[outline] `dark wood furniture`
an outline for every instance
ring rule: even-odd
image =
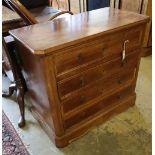
[[[135,89],[139,65],[140,61],[140,57],[144,35],[145,26],[149,19],[148,17],[130,12],[120,11],[116,9],[106,8],[74,15],[66,20],[62,18],[49,22],[26,27],[10,31],[10,33],[15,39],[16,44],[21,61],[22,72],[25,79],[30,97],[32,113],[42,126],[56,145],[58,147],[63,147],[76,138],[88,130],[89,128],[106,120],[113,115],[123,111],[134,104],[136,98]]]
[[[18,14],[7,7],[6,6],[2,6],[2,31],[3,33],[7,33],[9,30],[25,26],[25,25],[22,20]]]
[[[19,106],[20,112],[20,116],[21,114],[18,124],[19,127],[23,127],[25,124],[25,117],[24,112],[25,114],[24,107],[24,95],[26,88],[23,78],[20,71],[19,65],[17,59],[17,55],[15,53],[15,44],[14,40],[12,36],[8,36],[3,38],[2,39],[3,45],[2,49],[6,51],[2,53],[5,53],[8,61],[13,73],[13,80],[14,82],[10,85],[9,90],[8,92],[3,92],[2,96],[4,97],[8,97],[12,95],[15,90],[16,92],[16,98]]]
[[[8,36],[8,31],[12,29],[18,28],[24,26],[24,25],[20,17],[14,12],[8,8],[4,6],[2,6],[2,13],[3,11],[2,16],[2,35],[4,38],[7,34]],[[3,50],[2,54],[3,58],[2,59],[3,63],[2,66],[4,71],[12,82],[14,81],[12,71],[11,66],[8,60],[7,55],[5,51],[5,49],[3,46]],[[4,44],[5,44],[4,40],[3,43]],[[5,46],[7,45],[2,45]]]
[[[2,6],[2,27],[3,37],[7,35],[7,33],[9,30],[21,27],[39,22],[44,22],[50,19],[51,17],[51,20],[62,14],[67,13],[68,13],[68,11],[65,11],[61,12],[58,10],[48,6],[46,6],[47,4],[47,0],[42,2],[36,1],[40,3],[35,3],[35,1],[31,2],[23,3],[27,6],[26,7],[30,8],[30,12],[22,5],[20,3],[15,3],[19,9],[19,10],[21,13],[23,12],[22,17],[26,14],[27,16],[28,14],[28,20],[29,18],[31,22],[28,22],[26,18],[22,19],[18,14],[7,7],[6,6]],[[7,53],[3,52],[3,68],[11,81],[13,82],[13,78],[11,71],[11,67],[6,56],[6,54]],[[2,2],[6,5],[5,1]],[[22,3],[27,1],[21,1]],[[15,1],[11,1],[9,2],[13,2]],[[69,12],[70,13],[72,14],[73,13]],[[24,13],[23,11],[24,10]]]
[[[7,35],[7,33],[9,30],[21,27],[32,24],[35,24],[39,22],[44,22],[48,20],[51,20],[63,14],[69,13],[72,14],[72,12],[66,11],[61,11],[46,5],[51,2],[47,1],[38,1],[32,0],[34,1],[26,1],[22,0],[21,3],[17,1],[9,0],[6,1],[8,2],[4,4],[10,3],[9,4],[11,5],[12,3],[12,7],[17,8],[16,10],[19,14],[19,15],[15,12],[9,9],[8,7],[4,6],[2,8],[2,27],[3,37]],[[5,52],[3,52],[3,67],[6,73],[9,77],[11,81],[13,81],[12,76],[11,72],[10,74],[11,69],[10,65],[6,56]],[[21,4],[24,3],[30,10],[30,12]],[[4,0],[3,3],[5,2]]]
[[[14,9],[17,12],[15,12],[11,10],[5,6],[3,6],[3,16],[2,20],[3,26],[3,35],[6,39],[6,41],[3,37],[3,64],[3,70],[7,75],[12,82],[13,82],[10,86],[8,92],[3,92],[2,96],[4,97],[8,97],[12,95],[14,91],[16,91],[17,101],[19,105],[20,109],[21,117],[19,123],[19,127],[23,127],[25,125],[24,108],[24,88],[26,88],[22,85],[24,82],[21,75],[20,74],[20,68],[16,62],[15,63],[15,58],[13,54],[14,48],[13,50],[14,46],[11,44],[14,44],[14,42],[8,34],[9,30],[21,27],[28,25],[35,24],[39,22],[43,22],[48,20],[52,20],[57,17],[63,14],[68,13],[73,14],[69,11],[60,11],[51,7],[46,6],[42,7],[44,6],[39,7],[42,3],[37,3],[36,5],[40,8],[34,8],[31,10],[32,14],[18,1],[10,0],[6,0],[6,2],[10,8]],[[31,6],[32,7],[34,5],[30,3],[29,2],[29,7]]]
[[[118,9],[130,11],[146,15],[150,17],[151,18],[152,18],[152,0],[132,0],[134,1],[130,0],[111,0],[111,7],[117,8]],[[152,54],[152,20],[150,20],[148,24],[147,25],[144,37],[143,48],[142,56],[147,56]]]
[[[49,15],[46,15],[46,17],[44,12],[43,14],[38,16],[38,12],[40,13],[40,10],[38,11],[38,8],[34,10],[35,9],[31,10],[31,12],[26,9],[26,7],[24,7],[24,5],[17,0],[5,0],[9,7],[10,6],[23,20],[25,24],[26,22],[26,25],[30,25],[40,23],[38,22],[43,22],[47,21],[47,19],[48,17],[48,20],[52,20],[57,17],[63,14],[69,13],[69,14],[73,15],[73,13],[69,11],[58,11],[57,9],[57,13],[55,10],[54,14],[53,12],[53,8],[50,8],[48,9],[52,11],[50,13],[53,13],[52,15],[50,18]],[[32,12],[39,17],[38,18],[36,17],[36,19],[34,15],[33,17],[33,14],[30,13]]]
[[[2,59],[3,65],[2,63],[3,71],[6,75],[7,75],[11,82],[11,84],[9,87],[8,92],[3,91],[2,97],[8,97],[12,95],[15,90],[16,92],[16,97],[19,107],[21,116],[20,117],[18,124],[19,127],[23,127],[25,124],[24,105],[24,95],[26,88],[24,84],[24,81],[21,74],[20,69],[20,68],[17,63],[16,57],[14,51],[15,48],[14,43],[14,39],[10,36],[8,35],[8,31],[12,29],[20,27],[25,26],[25,25],[20,17],[14,12],[8,8],[4,6],[1,8],[3,9],[2,20],[2,57],[3,55]]]

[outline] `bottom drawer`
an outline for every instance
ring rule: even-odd
[[[130,97],[130,96],[134,94],[133,87],[131,86],[129,87],[127,87],[122,90],[107,97],[101,99],[101,100],[96,102],[96,105],[95,103],[91,106],[88,107],[84,110],[74,115],[73,115],[70,117],[65,118],[65,127],[66,129],[71,127],[76,124],[89,118],[90,119],[95,115],[97,115],[97,113],[104,112],[108,111],[111,107],[116,105]]]

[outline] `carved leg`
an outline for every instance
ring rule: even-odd
[[[15,89],[16,91],[16,96],[17,102],[19,106],[20,112],[20,116],[21,114],[18,125],[19,127],[23,127],[25,124],[24,107],[24,97],[25,89],[22,78],[22,75],[19,62],[17,61],[19,60],[17,56],[15,43],[14,39],[10,36],[7,36],[3,38],[3,46],[6,53],[8,59],[10,63],[13,74],[14,80],[14,84],[9,87],[9,91],[8,95],[7,93],[3,94],[4,97],[7,97],[12,95]]]
[[[5,70],[5,66],[4,68],[5,64],[5,62],[6,61],[2,60],[2,74],[6,77],[7,76]]]
[[[24,88],[22,87],[18,87],[17,90],[17,101],[19,106],[20,112],[21,115],[19,120],[18,125],[20,128],[25,126],[25,110],[24,106],[25,108],[24,103]]]
[[[10,97],[16,89],[16,85],[17,84],[13,83],[9,86],[9,92],[4,92],[2,93],[2,97]]]

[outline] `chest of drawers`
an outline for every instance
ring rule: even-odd
[[[84,133],[90,128],[103,122],[115,114],[123,111],[135,103],[136,94],[135,93],[135,89],[138,70],[140,60],[141,48],[145,26],[149,19],[145,16],[109,8],[106,8],[75,15],[64,19],[57,19],[52,22],[43,23],[10,31],[10,33],[15,39],[17,47],[18,53],[21,59],[22,72],[25,78],[30,98],[30,103],[33,114],[53,141],[59,147],[64,147],[70,142]]]

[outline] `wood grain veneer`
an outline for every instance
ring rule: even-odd
[[[133,0],[135,1],[127,0],[110,0],[111,4],[109,5],[113,8],[118,8],[116,9],[126,10],[149,16],[151,20],[147,23],[146,29],[144,37],[143,48],[142,56],[146,56],[151,55],[152,51],[152,0]]]
[[[100,9],[92,11],[86,12],[72,16],[70,16],[66,19],[60,18],[62,19],[55,19],[55,21],[54,22],[50,22],[39,24],[34,25],[27,27],[22,28],[14,31],[12,29],[11,33],[14,37],[18,36],[18,40],[21,40],[30,51],[35,54],[38,55],[51,53],[52,51],[56,52],[56,50],[63,48],[80,43],[80,41],[88,42],[87,41],[88,39],[92,39],[96,37],[102,36],[104,34],[112,32],[117,28],[117,30],[123,29],[122,28],[122,26],[128,28],[134,25],[138,24],[142,24],[148,21],[150,19],[146,17],[146,16],[133,13],[132,12],[120,11],[116,9],[108,8],[104,8],[106,9]]]
[[[130,12],[120,11],[116,9],[105,8],[94,11],[87,12],[63,19],[56,19],[53,21],[42,24],[38,24],[10,31],[10,34],[15,38],[17,47],[21,60],[22,72],[25,78],[27,85],[31,103],[31,108],[32,112],[49,136],[55,143],[57,147],[63,147],[84,133],[90,128],[106,120],[113,115],[123,111],[132,105],[134,105],[136,96],[135,91],[136,82],[137,78],[145,26],[149,19],[148,17]]]

